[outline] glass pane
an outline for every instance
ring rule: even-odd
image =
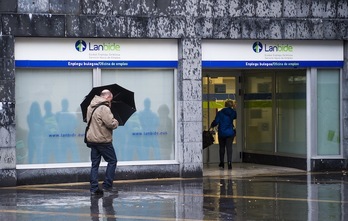
[[[277,148],[278,152],[283,153],[297,154],[305,156],[307,148],[306,141],[306,73],[298,73],[298,70],[296,74],[292,73],[280,72],[276,74],[277,83],[276,87],[277,119]]]
[[[125,125],[118,128],[113,133],[114,137],[113,142],[117,155],[119,161],[146,160],[174,160],[174,85],[174,77],[173,70],[102,70],[102,85],[116,83],[132,91],[135,93],[135,99],[137,110],[126,123]]]
[[[339,77],[340,75],[339,70],[318,70],[317,83],[317,111],[318,109],[317,118],[318,116],[317,131],[318,131],[317,138],[318,155],[336,155],[340,154],[340,88]]]
[[[45,70],[41,69],[33,70],[28,70],[18,69],[16,72],[16,131],[17,164],[35,164],[83,162],[88,162],[90,151],[86,146],[83,140],[86,125],[82,120],[80,104],[85,96],[89,92],[92,87],[92,70]],[[80,85],[76,88],[76,82]]]
[[[225,105],[225,101],[229,99],[236,102],[235,97],[235,77],[213,77],[215,78],[208,77],[204,77],[203,80],[203,130],[208,130],[218,111],[222,109]],[[218,144],[218,134],[216,131],[215,136],[215,143]],[[235,119],[233,123],[235,127],[237,127]],[[236,144],[236,136],[233,143]]]
[[[262,76],[250,76],[246,77],[245,86],[244,107],[245,125],[245,131],[246,137],[245,141],[246,147],[245,145],[246,150],[260,151],[265,152],[274,152],[273,124],[272,95],[272,77]]]

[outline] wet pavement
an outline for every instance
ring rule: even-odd
[[[205,166],[203,178],[182,178],[139,180],[130,180],[114,181],[114,187],[118,190],[109,193],[105,193],[103,197],[90,196],[88,183],[77,183],[23,186],[0,188],[0,221],[45,220],[53,221],[58,220],[66,221],[71,220],[165,220],[284,220],[348,220],[348,187],[347,176],[344,171],[334,172],[312,173],[295,169],[253,164],[237,163],[233,165],[233,170],[219,170],[216,165]]]

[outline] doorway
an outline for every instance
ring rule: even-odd
[[[236,103],[237,117],[234,121],[234,125],[236,129],[236,136],[234,139],[232,148],[233,150],[232,158],[232,162],[242,162],[242,128],[237,125],[241,125],[242,119],[242,110],[240,105],[241,99],[239,92],[240,92],[240,72],[236,71],[226,70],[203,70],[203,98],[202,96],[203,103],[203,130],[208,130],[211,124],[215,117],[217,112],[223,108],[226,100],[232,100]],[[203,151],[203,162],[208,164],[211,163],[219,163],[219,152],[218,135],[217,130],[213,130],[215,131],[214,137],[215,141],[213,145],[210,146]],[[226,157],[225,153],[225,162],[227,162]]]
[[[237,135],[233,143],[233,149],[232,162],[258,162],[268,164],[274,164],[274,160],[279,158],[277,156],[302,158],[305,159],[307,155],[306,110],[306,70],[297,69],[295,70],[263,70],[259,69],[247,70],[203,70],[203,130],[208,130],[211,123],[214,119],[217,112],[224,107],[224,101],[228,99],[234,100],[237,104],[237,119],[234,123],[237,131]],[[203,163],[219,163],[219,151],[217,133],[215,135],[215,143],[203,151]]]

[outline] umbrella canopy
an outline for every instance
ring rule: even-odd
[[[124,125],[129,118],[136,110],[134,98],[134,92],[128,90],[116,84],[109,84],[111,85],[106,85],[93,88],[85,98],[80,105],[82,113],[83,121],[87,122],[86,116],[87,114],[87,109],[95,95],[100,95],[103,90],[107,89],[113,94],[113,98],[111,106],[111,111],[121,126]]]

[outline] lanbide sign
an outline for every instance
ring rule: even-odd
[[[202,45],[202,67],[214,67],[227,68],[231,67],[238,68],[281,68],[304,67],[343,67],[343,41],[323,41],[280,40],[224,40],[203,40]]]
[[[89,38],[85,39],[67,38],[16,38],[15,49],[15,57],[16,67],[80,67],[135,67],[152,67],[177,68],[178,60],[178,54],[177,41],[172,39],[111,39],[107,38],[103,39],[94,39]]]

